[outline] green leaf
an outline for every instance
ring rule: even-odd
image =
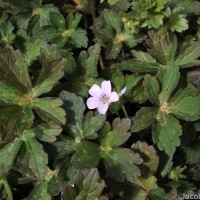
[[[91,142],[81,142],[83,143],[78,143],[76,147],[76,151],[77,151],[73,156],[71,160],[73,166],[77,169],[82,169],[95,167],[97,166],[99,162],[101,157],[99,149],[99,146]]]
[[[184,13],[191,14],[193,13],[198,15],[199,13],[200,15],[200,8],[199,10],[200,4],[200,2],[199,1],[189,0],[184,0],[180,1],[175,1],[177,9],[179,9]]]
[[[75,187],[69,186],[67,185],[64,189],[62,193],[62,199],[65,200],[72,200],[76,199],[77,196],[76,191],[74,188]]]
[[[94,115],[91,111],[87,113],[84,117],[82,121],[82,134],[80,135],[79,136],[81,140],[85,138],[97,138],[97,131],[100,130],[100,129],[103,125],[105,121],[106,117],[105,115],[102,115],[96,112]]]
[[[49,157],[52,159],[66,158],[69,154],[70,155],[75,152],[76,146],[74,139],[70,137],[66,136],[62,134],[57,138],[57,140],[55,142],[46,144],[46,147]]]
[[[38,39],[32,38],[27,35],[25,31],[21,30],[19,30],[16,39],[16,44],[18,48],[24,56],[24,58],[26,62],[28,65],[29,66],[31,65],[33,61],[37,60],[37,59],[40,54],[40,50],[46,43],[45,41]]]
[[[46,175],[47,167],[48,160],[47,155],[44,151],[42,146],[33,136],[33,134],[31,130],[28,130],[24,132],[24,136],[23,138],[24,142],[21,148],[19,156],[17,159],[17,163],[18,169],[21,173],[25,175],[25,174],[39,181],[42,181]]]
[[[65,187],[63,192],[62,193],[62,199],[65,200],[75,200],[73,199],[80,200],[91,200],[98,199],[100,200],[99,197],[101,194],[105,186],[105,184],[103,180],[100,180],[100,178],[99,173],[97,169],[92,169],[88,172],[84,172],[82,176],[81,175],[77,177],[77,180],[75,180],[75,188],[68,186]],[[77,188],[76,190],[74,189]]]
[[[108,122],[107,123],[102,131],[103,133],[101,140],[101,148],[112,148],[117,147],[121,145],[127,141],[131,134],[130,132],[126,132],[130,129],[131,124],[131,120],[125,118],[121,120],[118,118],[117,118],[113,121],[112,126],[112,131]]]
[[[169,195],[165,193],[164,189],[160,188],[158,188],[150,190],[148,196],[150,199],[159,200],[168,200],[169,199]]]
[[[89,173],[83,182],[83,190],[81,191],[76,199],[79,200],[85,199],[86,200],[92,200],[98,198],[101,194],[104,188],[105,184],[103,180],[100,180],[100,178],[99,173],[97,169],[91,169]]]
[[[65,27],[65,21],[64,16],[60,13],[55,13],[51,12],[49,15],[50,17],[51,23],[54,27],[64,29]]]
[[[58,98],[35,98],[32,103],[32,107],[37,114],[45,121],[52,124],[64,125],[66,121],[65,115],[66,116],[64,109],[63,110],[60,106],[64,103]]]
[[[183,146],[183,150],[185,159],[185,163],[190,166],[194,166],[194,167],[198,165],[199,163],[200,148],[198,144],[198,143],[196,144],[192,144],[192,146]]]
[[[79,13],[73,14],[71,13],[67,16],[65,26],[59,27],[60,28],[56,27],[59,25],[52,24],[55,26],[47,28],[50,30],[52,27],[53,36],[52,38],[54,43],[56,43],[60,46],[62,47],[63,46],[67,43],[71,44],[79,48],[81,47],[85,47],[86,48],[88,43],[87,32],[83,29],[78,27],[78,25],[81,19],[82,15]],[[53,14],[51,17],[52,18],[54,18]],[[51,19],[51,21],[55,20],[56,19]]]
[[[0,141],[3,142],[8,142],[8,141],[13,139],[17,136],[21,136],[22,133],[25,128],[29,128],[32,124],[34,119],[34,115],[30,107],[31,106],[18,107],[20,106],[12,106],[8,107],[5,107],[0,109]]]
[[[0,163],[0,177],[3,177],[12,167],[18,153],[22,144],[22,140],[16,138],[16,139],[6,145],[2,148],[0,150],[0,158],[1,156]]]
[[[119,64],[116,64],[116,67],[121,70],[128,70],[132,72],[143,73],[156,73],[160,68],[161,67],[159,63],[153,62],[152,63],[148,62],[140,61],[142,62],[137,61],[127,60]]]
[[[172,14],[169,18],[169,23],[168,21],[170,29],[173,33],[175,31],[179,32],[182,32],[188,29],[188,20],[184,17],[186,16],[179,14],[176,13]]]
[[[31,82],[30,80],[27,66],[22,62],[19,61],[23,60],[21,58],[22,55],[19,52],[19,51],[14,52],[8,49],[5,49],[1,48],[0,51],[0,82],[5,82],[19,90],[26,93],[31,89]]]
[[[49,193],[48,194],[47,187],[47,182],[44,182],[37,184],[31,192],[26,199],[29,200],[37,200],[41,199],[48,200],[53,200],[53,199]]]
[[[161,83],[162,83],[162,87],[161,92],[159,96],[160,103],[161,105],[165,102],[167,102],[175,89],[179,81],[180,75],[179,68],[175,63],[171,63],[169,64],[168,64],[163,72]]]
[[[173,155],[176,149],[176,147],[180,145],[180,136],[182,133],[182,129],[178,121],[173,116],[163,113],[163,119],[160,119],[165,122],[164,124],[159,121],[154,125],[152,133],[154,144],[155,142],[160,150],[164,150],[167,155]]]
[[[81,129],[81,125],[84,111],[85,111],[85,105],[82,98],[75,95],[75,94],[67,92],[68,91],[62,91],[60,95],[60,97],[62,100],[64,104],[63,107],[65,109],[67,116],[67,123],[65,127],[66,131],[76,136],[77,135],[78,135]]]
[[[178,66],[180,66],[180,68],[185,68],[190,67],[195,65],[199,65],[199,60],[198,62],[197,58],[200,57],[200,41],[195,41],[191,42],[185,43],[178,53],[176,60],[177,61],[175,61]]]
[[[200,100],[200,93],[195,88],[189,87],[188,88],[182,89],[179,90],[171,99],[169,105],[170,108],[171,106],[171,111],[177,118],[182,119],[186,121],[195,121],[199,119],[200,119],[200,108],[199,104]]]
[[[172,62],[174,60],[177,48],[177,40],[176,35],[173,34],[166,31],[167,30],[163,27],[158,31],[149,31],[149,39],[146,40],[147,44],[149,48],[148,51],[151,55],[154,58],[160,63],[163,65],[165,65]]]
[[[71,38],[71,43],[78,48],[84,47],[85,49],[88,45],[88,43],[87,32],[83,29],[79,28],[77,29],[72,33]]]
[[[37,80],[33,89],[33,93],[34,97],[37,97],[41,95],[42,94],[49,92],[58,81],[58,80],[62,78],[64,74],[64,69],[63,60],[59,59],[52,62],[46,62],[43,64],[41,72]]]
[[[79,64],[82,68],[81,70],[85,77],[97,78],[96,77],[98,76],[97,67],[98,61],[100,50],[100,46],[98,45],[93,45],[95,46],[91,46],[88,50],[88,54],[86,51],[81,51],[81,52],[78,59],[78,66]]]
[[[57,140],[56,136],[60,135],[60,134],[62,130],[62,128],[61,127],[57,125],[53,125],[45,123],[38,123],[40,124],[36,124],[32,129],[31,127],[31,132],[33,132],[38,139],[44,142],[53,142]]]
[[[141,104],[147,101],[148,101],[148,99],[145,94],[144,91],[144,86],[140,84],[136,85],[136,86],[132,92],[131,96],[129,97],[133,99],[132,100],[133,102],[137,102]]]
[[[0,197],[3,199],[9,200],[13,200],[13,196],[11,188],[7,180],[6,179],[5,177],[4,179],[0,179]]]
[[[116,180],[116,181],[123,182],[125,179],[133,183],[135,183],[137,180],[138,176],[142,175],[137,165],[138,165],[142,163],[142,160],[139,154],[135,153],[129,149],[123,148],[116,148],[112,149],[102,149],[102,151],[101,153],[103,158],[104,164],[110,176]]]
[[[146,171],[151,174],[155,173],[157,171],[159,163],[159,156],[158,156],[156,151],[154,147],[150,145],[149,145],[145,142],[138,141],[138,142],[132,145],[131,147],[133,150],[135,152],[141,155],[143,162],[140,166],[140,167],[142,174],[143,178],[146,174]]]
[[[123,89],[125,79],[123,73],[121,71],[117,70],[115,70],[105,69],[103,72],[103,77],[108,80],[110,80],[113,86],[114,86],[114,90],[118,93]]]
[[[10,21],[5,21],[2,25],[1,23],[0,30],[0,43],[6,44],[7,47],[9,44],[13,44],[12,43],[15,38],[15,34],[13,33],[14,29],[14,27]]]
[[[149,107],[144,107],[140,109],[132,119],[132,124],[131,131],[134,132],[138,132],[149,127],[151,125],[156,121],[156,117],[158,112],[157,108]]]
[[[3,81],[0,81],[0,86],[1,90],[0,97],[0,106],[13,105],[17,105],[19,102],[21,96],[23,96],[23,94],[16,88]]]
[[[158,80],[157,81],[156,77],[150,75],[146,75],[144,79],[144,85],[145,93],[146,95],[153,104],[159,105],[159,101],[160,87]]]
[[[143,35],[135,35],[128,31],[124,30],[124,25],[122,22],[122,12],[116,12],[112,10],[105,9],[101,12],[100,16],[97,19],[95,24],[92,28],[93,31],[96,36],[96,41],[106,48],[106,56],[108,59],[112,59],[116,58],[120,51],[124,43],[128,45],[130,47],[136,46],[137,42],[143,39]]]

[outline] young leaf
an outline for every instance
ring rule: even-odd
[[[57,29],[58,24],[53,23],[54,27],[49,27],[50,30],[50,28],[54,29],[52,31],[54,32],[53,35],[55,34],[54,38],[53,39],[53,43],[57,43],[61,47],[65,45],[67,42],[79,48],[84,47],[86,48],[87,47],[88,39],[86,35],[87,35],[87,32],[83,29],[78,27],[78,25],[81,19],[82,15],[79,13],[73,14],[71,13],[67,16],[65,26],[64,26],[61,24]],[[51,18],[54,18],[50,20],[53,21],[55,20],[53,15],[50,15]]]
[[[162,88],[161,92],[159,96],[160,103],[161,105],[165,102],[167,102],[170,97],[175,89],[178,83],[180,76],[179,68],[175,63],[171,63],[169,64],[168,64],[163,72],[164,72],[161,82],[162,84]]]
[[[188,29],[188,21],[185,17],[185,16],[178,13],[173,13],[169,18],[169,23],[168,21],[170,29],[173,33],[175,31],[179,32],[182,32]]]
[[[144,107],[140,109],[132,119],[132,124],[131,131],[134,132],[138,132],[144,129],[149,127],[151,125],[156,121],[156,117],[158,112],[157,108],[149,107]]]
[[[152,133],[154,144],[155,142],[160,150],[164,150],[167,155],[173,155],[176,149],[176,147],[180,145],[180,136],[182,133],[182,129],[178,121],[173,116],[163,113],[163,119],[160,120],[165,121],[165,124],[164,124],[159,121],[154,125]]]
[[[0,163],[0,177],[3,177],[12,167],[18,153],[22,144],[22,140],[16,138],[16,139],[6,145],[2,148],[0,150],[0,158],[1,156]]]
[[[48,160],[47,155],[44,151],[42,145],[31,135],[33,134],[32,131],[28,130],[29,131],[25,131],[23,141],[24,139],[24,142],[21,148],[19,156],[17,159],[17,163],[18,169],[22,174],[26,174],[36,180],[41,181],[43,180],[47,170],[47,164]]]
[[[37,80],[33,89],[33,93],[34,97],[37,97],[41,95],[42,94],[49,92],[58,81],[58,80],[62,78],[64,74],[64,69],[63,60],[59,59],[54,61],[49,63],[50,62],[44,62],[41,72]]]
[[[144,79],[144,84],[145,94],[153,104],[159,105],[159,101],[160,87],[158,80],[157,81],[156,77],[150,75],[146,75]]]
[[[67,121],[68,121],[65,127],[66,131],[74,135],[76,135],[80,132],[83,115],[85,109],[85,105],[82,98],[75,95],[75,94],[67,92],[68,91],[62,91],[60,95],[60,97],[62,100],[64,104],[63,107],[65,109],[67,116]]]
[[[95,167],[97,166],[99,162],[101,157],[99,149],[99,146],[91,142],[81,142],[83,143],[78,143],[76,149],[77,152],[74,154],[71,161],[73,166],[77,169],[81,170],[82,169]]]
[[[102,149],[102,151],[101,153],[103,158],[104,164],[110,176],[116,180],[117,181],[122,182],[126,179],[125,178],[132,183],[135,183],[137,180],[138,176],[142,175],[137,165],[138,165],[142,163],[142,160],[139,154],[135,153],[129,149],[123,148],[115,148],[113,149]]]
[[[200,93],[195,88],[189,87],[185,89],[180,89],[171,99],[169,105],[170,108],[171,106],[171,111],[177,118],[182,119],[186,121],[195,121],[199,119],[200,119],[200,105],[199,107],[200,99]]]
[[[103,131],[103,135],[101,139],[101,147],[104,148],[113,148],[117,147],[121,145],[127,141],[131,134],[130,132],[126,132],[130,129],[131,123],[130,119],[125,119],[119,120],[121,119],[117,118],[113,121],[112,126],[112,130],[109,130],[108,128],[109,126],[108,122],[105,126]]]
[[[132,47],[136,45],[138,41],[143,39],[143,35],[135,35],[124,29],[124,26],[122,22],[122,13],[120,12],[115,12],[111,10],[105,9],[100,13],[102,14],[98,17],[94,26],[92,29],[96,36],[98,41],[100,41],[105,46],[107,50],[106,53],[106,57],[110,59],[112,59],[116,58],[120,51],[123,45],[123,43],[125,43],[130,47]]]
[[[37,114],[45,121],[52,124],[64,125],[66,121],[65,115],[66,116],[64,109],[63,110],[60,106],[64,103],[58,98],[35,98],[32,103],[32,107]]]

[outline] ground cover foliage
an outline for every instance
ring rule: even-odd
[[[198,194],[200,187],[200,69],[200,2],[195,0],[73,0],[69,1],[37,0],[0,0],[0,186],[0,199],[50,200],[54,199],[73,200],[168,200],[182,199],[183,194]],[[109,80],[112,85],[112,89],[118,93],[126,87],[126,93],[119,97],[119,101],[109,105],[109,109],[105,115],[99,114],[97,110],[91,110],[87,108],[86,102],[89,97],[88,91],[95,84],[100,85],[103,80]]]

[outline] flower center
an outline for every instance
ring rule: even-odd
[[[109,99],[107,95],[103,93],[102,93],[100,97],[99,96],[100,101],[104,103],[105,104],[109,102]]]

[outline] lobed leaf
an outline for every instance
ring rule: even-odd
[[[16,139],[7,144],[2,148],[0,150],[0,158],[1,156],[0,163],[0,177],[3,178],[3,177],[13,166],[15,160],[20,149],[22,144],[22,140],[17,138]]]
[[[45,121],[51,124],[53,124],[64,125],[66,121],[65,115],[66,116],[64,109],[63,110],[60,106],[64,103],[58,98],[35,98],[32,103],[32,107],[37,114]]]
[[[168,155],[173,155],[176,149],[176,147],[180,145],[180,136],[182,133],[182,129],[178,121],[172,116],[165,113],[163,113],[163,119],[160,120],[163,120],[165,122],[164,124],[159,121],[154,126],[152,132],[153,139],[154,143],[156,143],[158,147],[161,151],[164,150],[164,152]]]

